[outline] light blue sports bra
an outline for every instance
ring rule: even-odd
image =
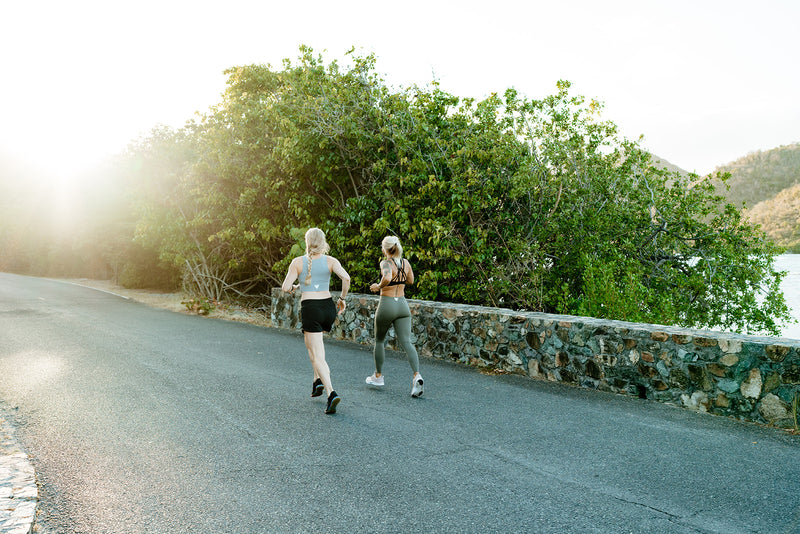
[[[309,292],[316,291],[329,291],[330,273],[328,269],[327,255],[323,255],[316,259],[312,260],[311,279],[310,284],[306,285],[305,280],[308,274],[308,256],[304,254],[302,261],[302,267],[299,279],[300,287],[301,292],[305,291]]]

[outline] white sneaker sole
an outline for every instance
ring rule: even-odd
[[[411,396],[417,398],[423,395],[423,379],[419,378],[421,379],[416,380],[413,385],[412,390]]]

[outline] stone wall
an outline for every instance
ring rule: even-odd
[[[570,316],[556,315],[426,301],[408,300],[412,313],[414,342],[421,355],[509,373],[525,374],[533,378],[640,397],[710,413],[787,428],[797,428],[800,397],[800,341]],[[331,334],[334,338],[364,344],[373,344],[373,321],[378,298],[372,295],[349,294],[347,311],[337,321]],[[274,326],[299,330],[299,295],[285,295],[277,288],[273,290],[271,317]],[[388,348],[400,351],[390,330]]]

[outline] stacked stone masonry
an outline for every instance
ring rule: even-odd
[[[607,320],[416,300],[409,300],[413,321],[414,342],[421,355],[508,373],[525,374],[533,378],[634,396],[677,405],[699,411],[786,428],[797,428],[800,399],[800,341]],[[364,344],[373,344],[373,321],[378,302],[377,296],[349,294],[347,310],[338,320],[331,334],[334,338]],[[271,320],[276,327],[299,329],[299,296],[283,294],[277,287],[272,293]],[[388,344],[389,349],[399,350],[390,330]]]
[[[0,533],[7,534],[27,534],[31,532],[38,501],[38,492],[34,469],[27,455],[20,448],[14,436],[13,427],[0,414]]]

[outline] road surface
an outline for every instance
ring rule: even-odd
[[[40,496],[36,529],[45,533],[463,532],[608,533],[800,533],[800,438],[779,431],[636,399],[511,376],[488,376],[451,363],[422,359],[426,388],[422,399],[410,398],[411,371],[401,354],[390,354],[385,365],[386,387],[377,391],[363,382],[373,369],[371,348],[325,340],[335,388],[343,399],[335,416],[324,415],[324,397],[310,399],[312,374],[301,334],[154,309],[104,292],[59,282],[0,273],[0,407],[35,466]]]

